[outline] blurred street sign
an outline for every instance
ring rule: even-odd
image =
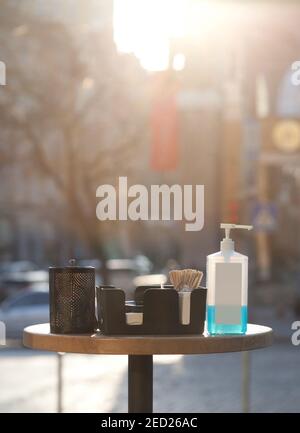
[[[256,203],[253,208],[252,217],[252,224],[255,230],[263,232],[269,232],[275,230],[277,226],[278,211],[276,205],[273,203]]]
[[[266,151],[276,151],[284,155],[290,155],[292,156],[296,154],[300,151],[300,124],[299,119],[285,118],[279,118],[281,117],[273,118],[270,117],[261,121],[262,129],[262,148]]]
[[[293,120],[281,120],[276,122],[273,128],[272,134],[272,138],[275,145],[280,151],[288,153],[292,153],[300,149],[300,125],[299,121]]]

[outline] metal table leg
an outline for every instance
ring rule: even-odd
[[[57,412],[62,414],[63,410],[63,369],[64,353],[57,353]]]
[[[128,355],[128,413],[152,413],[153,409],[153,355]]]

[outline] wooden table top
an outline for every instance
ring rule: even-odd
[[[267,347],[271,345],[273,340],[273,332],[271,328],[252,324],[248,324],[248,332],[244,335],[211,336],[205,333],[204,335],[170,336],[105,336],[97,333],[90,335],[85,334],[81,335],[65,335],[51,334],[49,324],[42,324],[28,327],[24,330],[23,342],[26,347],[39,350],[70,353],[99,354],[109,354],[122,355],[127,354],[138,355],[161,354],[201,354],[245,351]]]

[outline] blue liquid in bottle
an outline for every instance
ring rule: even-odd
[[[223,334],[245,334],[247,330],[247,319],[248,317],[247,306],[241,306],[241,310],[240,314],[241,320],[239,324],[228,324],[216,323],[216,306],[207,306],[207,329],[210,335]]]

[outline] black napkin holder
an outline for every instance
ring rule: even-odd
[[[99,322],[98,325],[101,332],[105,335],[175,335],[202,334],[204,330],[206,307],[206,289],[202,287],[192,290],[191,295],[190,324],[186,325],[180,324],[179,303],[179,294],[171,285],[167,288],[153,287],[149,288],[145,287],[136,289],[135,296],[137,311],[141,311],[142,306],[143,318],[143,323],[140,325],[130,325],[126,323],[126,311],[131,311],[126,306],[125,297],[125,293],[122,289],[107,287],[103,287],[97,288],[97,305]]]

